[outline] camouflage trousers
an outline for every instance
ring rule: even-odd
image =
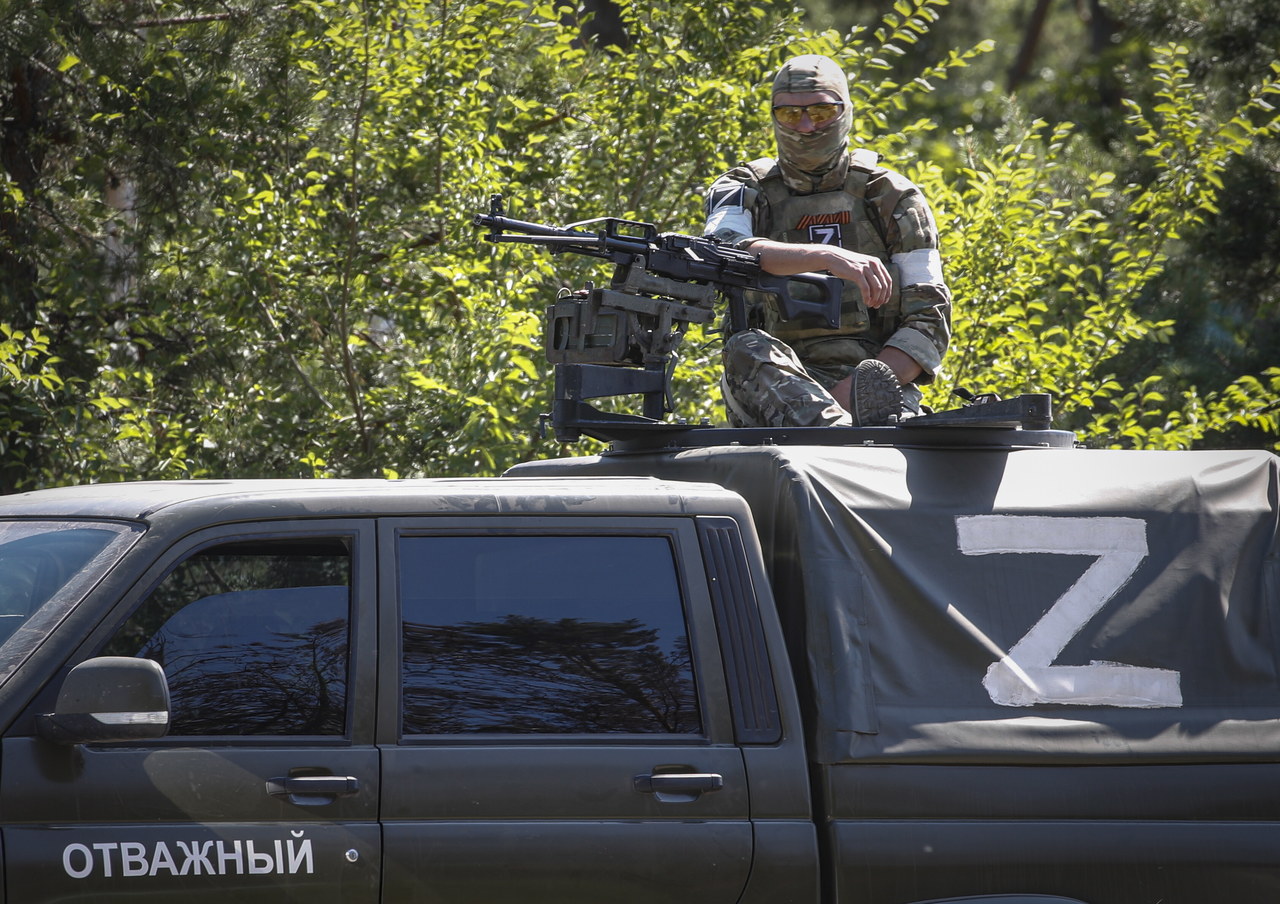
[[[830,389],[851,374],[859,362],[874,357],[878,349],[874,343],[849,337],[824,337],[812,340],[798,340],[792,346],[761,330],[747,330],[735,334],[726,341],[722,354],[723,370],[721,386],[730,424],[736,427],[782,427],[849,426],[853,423],[848,412],[831,394]],[[902,387],[904,414],[919,413],[920,392],[912,383]]]

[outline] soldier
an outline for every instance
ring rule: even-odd
[[[756,253],[763,269],[778,276],[824,270],[844,280],[841,321],[836,330],[812,316],[784,322],[767,298],[756,305],[754,327],[731,336],[725,343],[722,387],[730,422],[736,426],[869,426],[889,423],[892,417],[918,413],[921,395],[917,385],[933,380],[948,346],[950,331],[950,292],[944,283],[935,222],[921,191],[906,178],[877,164],[878,155],[866,149],[848,150],[852,111],[846,75],[836,62],[822,55],[805,55],[791,59],[779,70],[772,87],[772,110],[778,157],[755,160],[720,176],[708,190],[705,234]]]

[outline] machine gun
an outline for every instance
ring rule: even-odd
[[[669,433],[680,432],[680,444],[789,441],[802,433],[809,443],[886,442],[936,444],[941,441],[962,445],[1071,445],[1073,434],[1051,430],[1052,405],[1048,394],[1024,394],[1012,399],[967,396],[965,407],[915,417],[890,430],[894,439],[883,437],[884,428],[737,428],[727,440],[722,430],[704,429],[693,435],[691,424],[662,420],[674,408],[669,387],[677,348],[690,324],[714,321],[717,300],[727,301],[725,331],[730,334],[747,328],[750,293],[772,295],[783,318],[814,317],[835,329],[840,319],[841,280],[828,274],[809,273],[783,277],[765,273],[751,254],[708,238],[658,232],[652,224],[609,217],[559,227],[507,218],[499,195],[492,197],[488,214],[476,214],[473,224],[489,228],[488,241],[542,245],[555,253],[571,252],[611,261],[615,266],[609,287],[565,290],[546,308],[545,353],[555,368],[555,396],[550,419],[558,442],[574,442],[584,435],[613,442],[617,448],[650,447]],[[643,396],[643,415],[604,412],[589,404],[589,400],[635,394]]]
[[[537,244],[557,253],[571,252],[607,260],[615,265],[610,287],[564,291],[546,310],[545,348],[548,361],[555,365],[555,401],[551,418],[557,441],[572,442],[584,434],[605,439],[663,429],[689,429],[686,424],[664,424],[662,417],[673,410],[669,384],[675,352],[690,324],[715,320],[717,299],[727,301],[726,329],[730,334],[747,328],[748,292],[772,296],[785,320],[814,314],[834,329],[840,322],[841,281],[832,275],[809,273],[782,277],[764,272],[753,255],[709,238],[658,232],[653,224],[608,217],[559,227],[507,218],[499,194],[491,199],[489,213],[476,215],[473,224],[490,229],[485,238],[491,242]],[[643,396],[643,416],[601,412],[586,400],[631,394]]]

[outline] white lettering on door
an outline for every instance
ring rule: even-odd
[[[231,839],[229,846],[222,841],[173,841],[184,858],[180,867],[168,842],[160,841],[150,844],[133,841],[67,844],[62,851],[63,870],[70,878],[83,879],[96,873],[109,878],[117,875],[113,865],[113,852],[119,855],[120,866],[118,875],[125,877],[155,877],[162,871],[172,875],[275,875],[315,874],[312,840],[302,837],[306,830],[290,830],[290,838],[256,842],[252,839]]]

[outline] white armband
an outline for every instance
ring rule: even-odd
[[[941,256],[937,249],[918,249],[910,252],[896,254],[892,255],[892,262],[898,266],[900,274],[900,286],[906,286],[925,283],[944,284]]]
[[[752,236],[754,227],[752,217],[746,210],[740,207],[734,207],[722,206],[712,211],[707,219],[703,234],[707,236],[727,232],[735,235]]]
[[[753,218],[748,208],[748,195],[746,187],[742,183],[723,178],[711,186],[706,199],[706,207],[707,219],[703,234],[707,236],[715,235],[729,241],[741,240],[754,235],[754,225]]]

